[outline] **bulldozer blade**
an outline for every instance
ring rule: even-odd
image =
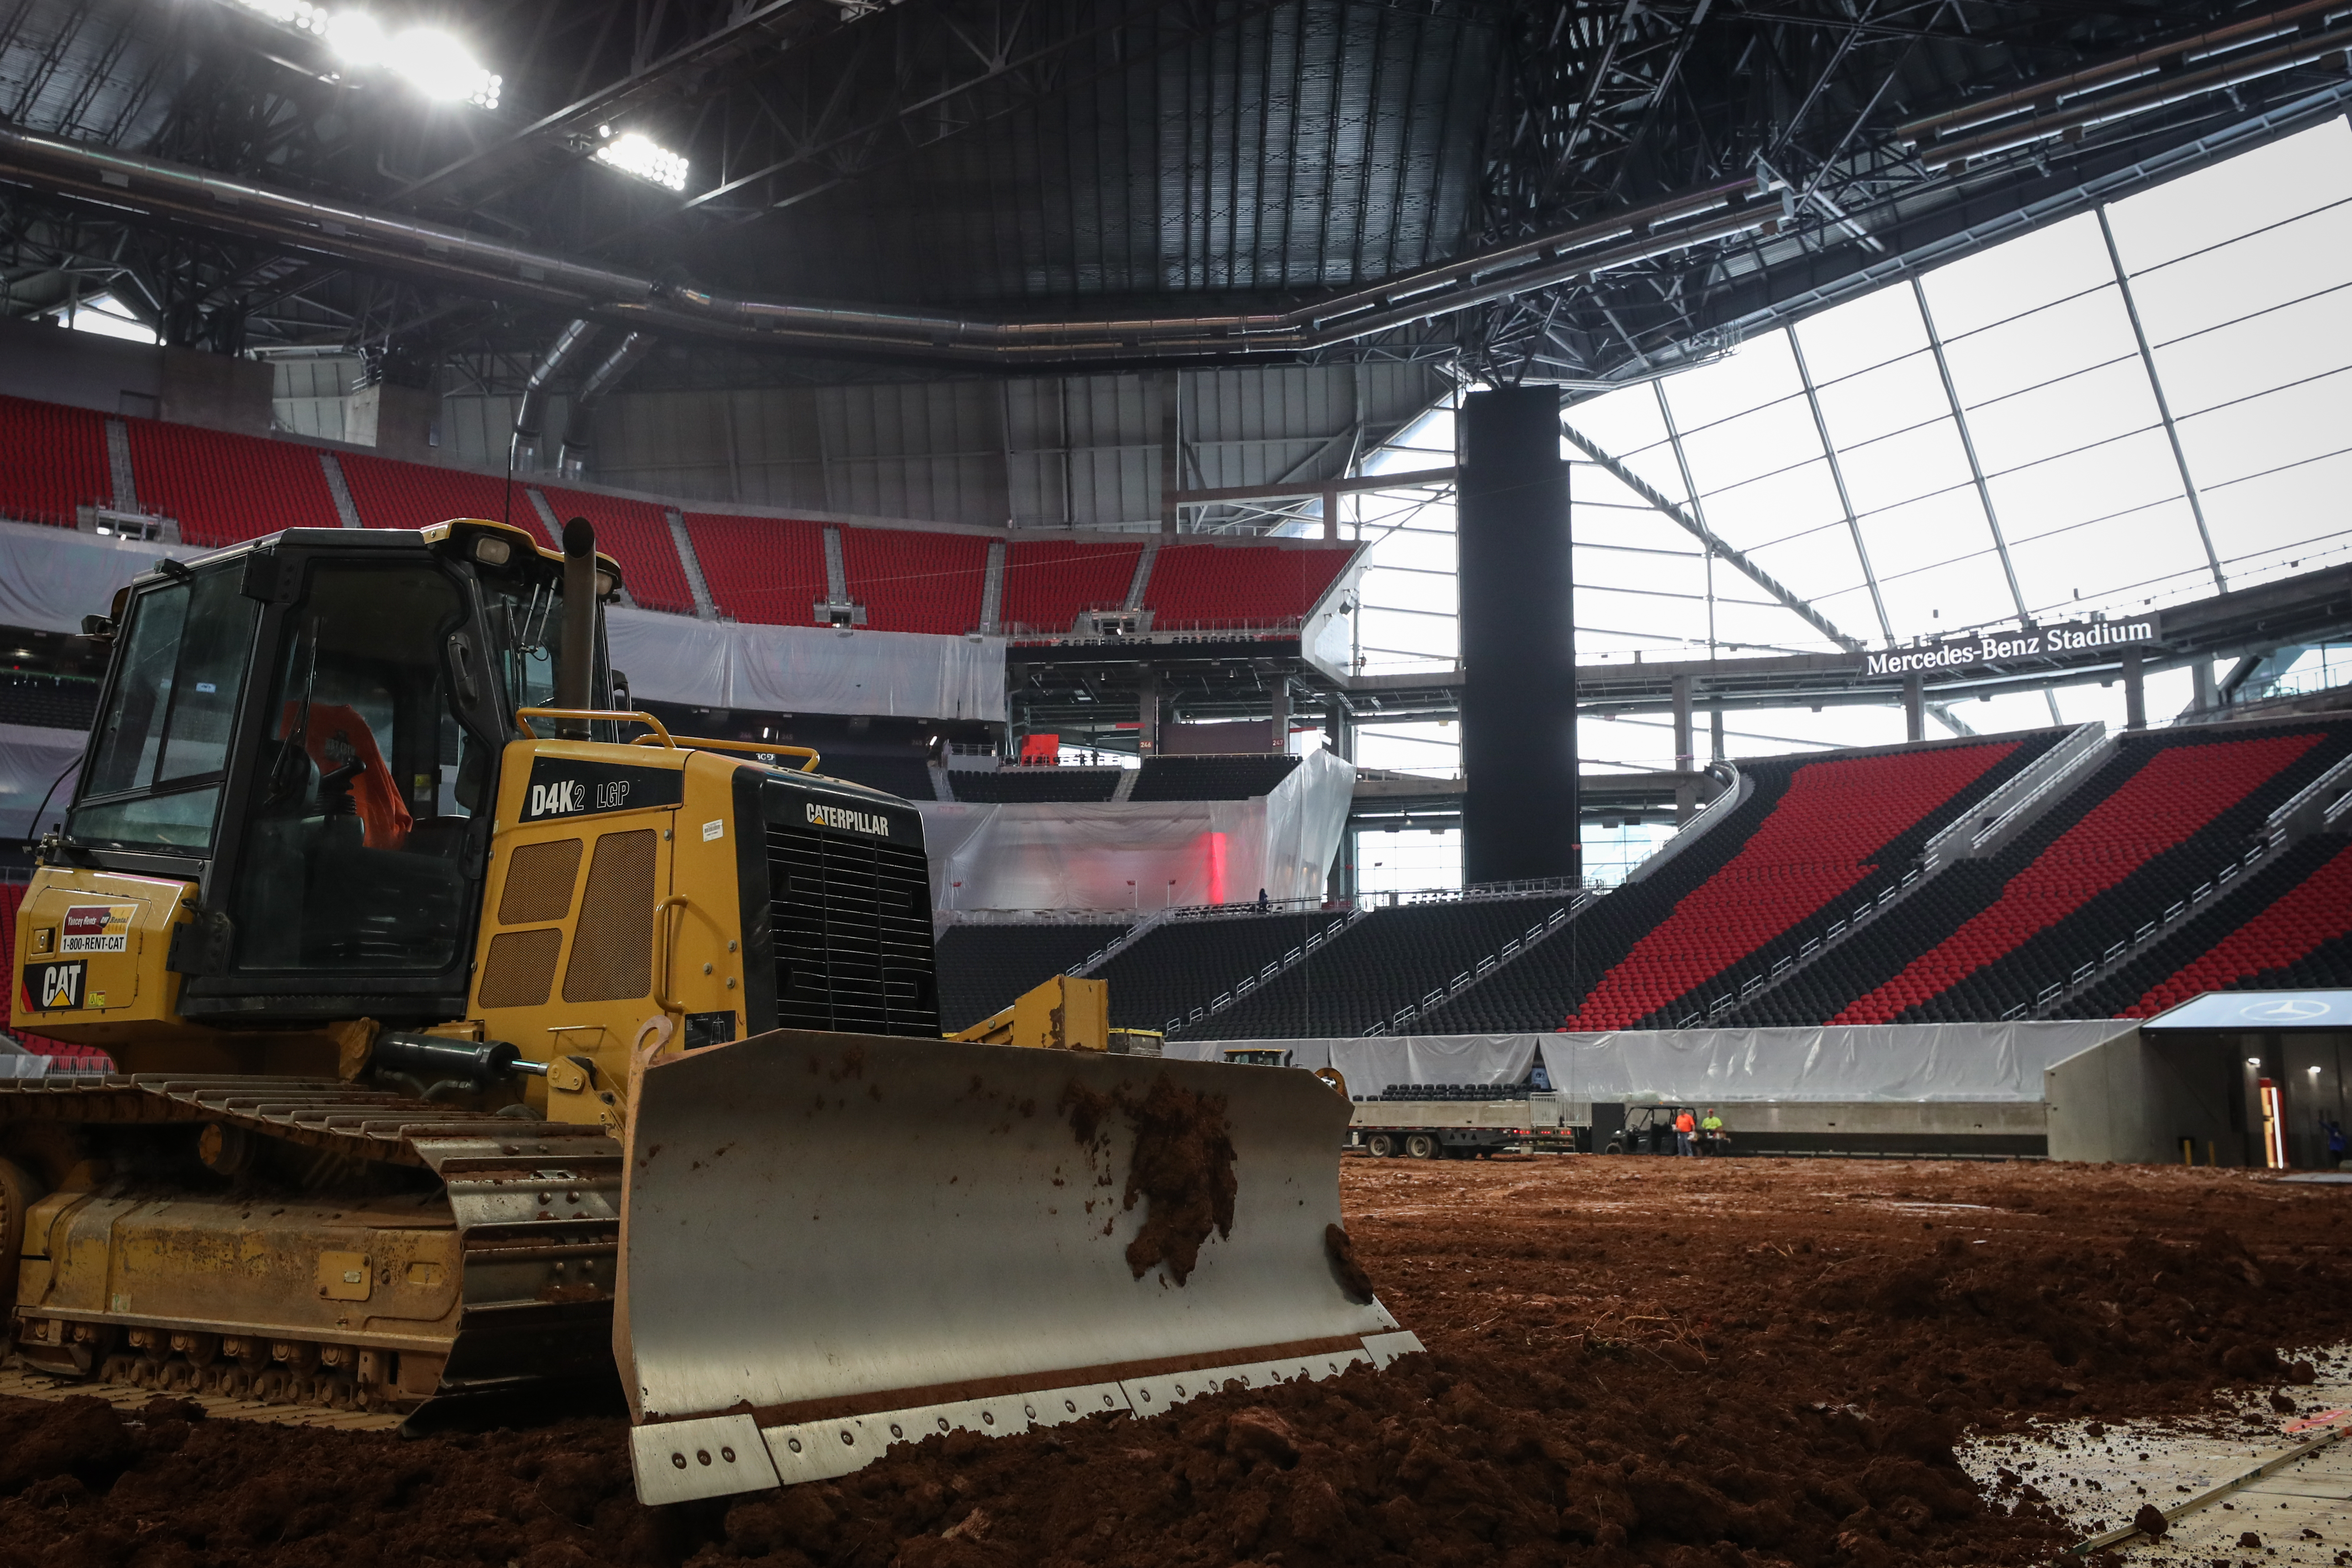
[[[1373,1297],[1339,1230],[1338,1169],[1349,1107],[1309,1073],[1286,1069],[855,1035],[782,1031],[654,1060],[644,1068],[630,1116],[614,1342],[633,1419],[632,1455],[639,1499],[658,1504],[837,1477],[874,1461],[891,1446],[960,1428],[993,1436],[1104,1413],[1150,1415],[1240,1379],[1250,1387],[1380,1365],[1421,1348]],[[1217,1167],[1228,1144],[1231,1181],[1220,1213]]]

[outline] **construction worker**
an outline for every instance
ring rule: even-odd
[[[1694,1136],[1696,1129],[1696,1120],[1689,1108],[1683,1108],[1677,1113],[1674,1122],[1677,1144],[1677,1155],[1695,1156]]]
[[[1708,1108],[1698,1124],[1701,1136],[1701,1152],[1710,1155],[1722,1152],[1724,1140],[1724,1123],[1715,1108]]]

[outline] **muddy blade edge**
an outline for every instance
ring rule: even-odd
[[[1386,1363],[1420,1346],[1377,1301],[1350,1298],[1326,1239],[1340,1217],[1337,1177],[1348,1106],[1303,1071],[783,1030],[663,1060],[646,1070],[630,1124],[615,1350],[633,1413],[632,1453],[640,1500],[657,1504],[840,1476],[872,1462],[893,1443],[959,1428],[996,1436],[1106,1412],[1148,1415],[1241,1377],[1254,1386]],[[1234,1179],[1231,1236],[1210,1235],[1181,1286],[1163,1262],[1136,1277],[1128,1254],[1152,1205],[1122,1203],[1136,1141],[1129,1116],[1107,1116],[1093,1144],[1080,1142],[1069,1106],[1089,1095],[1139,1102],[1163,1076],[1179,1089],[1223,1098]]]

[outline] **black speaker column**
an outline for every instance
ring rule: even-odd
[[[1537,386],[1468,393],[1462,406],[1457,521],[1460,641],[1465,668],[1462,751],[1466,775],[1464,878],[1469,884],[1578,876],[1580,853],[1572,586],[1567,465],[1560,455],[1559,405],[1557,390]]]

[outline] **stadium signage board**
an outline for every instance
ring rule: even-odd
[[[2057,656],[2153,641],[2157,634],[2151,620],[2061,623],[1936,641],[1915,647],[1867,651],[1862,658],[1863,673],[1871,676],[1923,674],[1989,665],[2017,658]]]

